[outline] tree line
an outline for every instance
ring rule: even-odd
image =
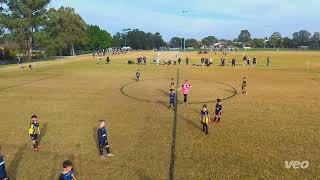
[[[41,57],[51,55],[69,55],[73,56],[79,53],[96,51],[108,48],[113,46],[118,47],[123,47],[125,40],[133,49],[151,49],[166,46],[160,33],[148,33],[135,29],[127,33],[118,33],[112,37],[111,34],[97,26],[87,24],[80,15],[76,13],[74,9],[70,7],[61,7],[57,9],[47,7],[52,0],[0,0],[0,59],[15,59],[19,56],[23,56],[26,61],[36,57]]]
[[[242,30],[237,38],[231,40],[223,39],[219,39],[214,36],[210,36],[206,37],[201,40],[193,39],[186,39],[179,37],[173,37],[169,42],[165,42],[159,32],[154,33],[146,32],[136,29],[125,32],[119,32],[112,36],[107,31],[100,28],[99,26],[87,24],[79,14],[71,7],[61,7],[57,9],[47,7],[52,0],[0,0],[0,59],[14,59],[18,56],[23,55],[27,61],[37,57],[57,55],[74,55],[85,52],[90,52],[107,48],[112,47],[118,48],[128,46],[134,49],[141,49],[145,50],[158,49],[161,47],[170,47],[174,48],[187,47],[191,47],[212,46],[216,43],[221,43],[227,46],[243,47],[248,46],[255,48],[297,48],[301,46],[306,46],[312,49],[320,49],[320,33],[316,32],[312,35],[309,31],[303,30],[292,34],[292,38],[288,37],[284,37],[278,32],[273,33],[270,37],[260,38],[252,38],[251,33],[247,30]]]
[[[47,8],[51,0],[0,0],[0,51],[1,53],[0,58],[5,59],[13,59],[19,56],[24,56],[26,60],[30,60],[35,57],[39,57],[51,55],[73,55],[86,51],[90,51],[109,47],[112,40],[111,34],[97,26],[87,24],[80,15],[76,13],[74,9],[70,7],[61,7],[57,9],[53,8]]]
[[[172,37],[168,45],[173,48],[190,47],[213,46],[217,43],[220,43],[226,46],[240,47],[240,48],[244,47],[261,48],[298,48],[302,46],[308,47],[310,49],[320,49],[320,33],[316,32],[312,35],[311,33],[305,30],[302,30],[298,32],[294,32],[292,35],[292,38],[287,37],[283,37],[280,32],[274,32],[270,37],[260,38],[252,38],[251,33],[247,30],[242,30],[237,38],[231,40],[223,39],[219,39],[214,36],[210,36],[206,37],[199,41],[195,39],[186,39],[178,37]]]

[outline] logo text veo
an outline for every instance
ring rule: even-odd
[[[305,169],[309,167],[309,162],[307,161],[285,161],[285,165],[286,169],[292,169],[290,168],[297,169]]]

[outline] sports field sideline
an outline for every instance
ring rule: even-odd
[[[61,169],[61,162],[66,159],[71,159],[74,163],[75,176],[80,179],[167,179],[173,171],[174,179],[260,179],[318,179],[320,175],[320,160],[319,156],[320,140],[320,52],[315,51],[287,52],[236,52],[227,56],[227,61],[236,56],[237,64],[235,68],[217,66],[221,55],[212,53],[204,55],[193,52],[180,53],[183,66],[156,66],[152,63],[153,51],[143,51],[110,57],[112,64],[98,63],[91,55],[71,58],[61,61],[37,62],[35,72],[27,69],[20,73],[17,65],[0,66],[0,143],[5,157],[8,174],[13,179],[57,179]],[[179,84],[188,79],[192,85],[190,100],[191,104],[186,107],[179,103],[177,113],[167,108],[170,79],[176,78],[179,73]],[[216,98],[224,98],[222,119],[220,125],[209,125],[209,136],[202,134],[199,114],[203,103],[208,102],[209,112],[213,113]],[[111,150],[115,156],[106,160],[99,160],[96,138],[96,131],[99,119],[106,119],[109,134]],[[32,114],[38,115],[42,132],[41,142],[42,148],[38,153],[33,152],[28,134],[29,121]],[[214,61],[213,68],[184,66],[186,55],[191,58],[190,64],[199,64],[201,57],[211,57]],[[306,169],[286,169],[284,161],[308,161],[311,165]],[[243,67],[241,59],[244,53],[250,57],[257,56],[258,66]],[[146,55],[148,61],[147,65],[128,65],[127,60]],[[242,79],[245,75],[248,80],[248,95],[240,95]],[[133,83],[137,69],[141,71],[141,82]],[[266,59],[271,56],[271,66],[266,68]],[[168,53],[161,56],[175,56]],[[183,96],[178,93],[179,102]],[[176,128],[173,127],[176,117]]]

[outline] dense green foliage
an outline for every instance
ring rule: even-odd
[[[111,46],[114,47],[122,47],[126,46],[130,47],[134,49],[143,49],[145,50],[158,49],[161,47],[167,46],[163,39],[160,33],[158,31],[154,34],[149,32],[147,33],[138,29],[134,29],[126,33],[121,33],[119,32],[114,35],[112,39],[112,43]]]
[[[103,30],[101,30],[99,26],[94,25],[90,25],[89,27],[88,25],[87,33],[88,39],[87,43],[87,47],[92,50],[95,50],[104,49],[110,46],[112,41],[112,36],[107,31]]]
[[[106,31],[95,25],[88,25],[74,9],[69,7],[60,7],[58,10],[53,8],[49,9],[47,7],[51,0],[0,0],[0,59],[16,59],[17,56],[22,56],[26,60],[30,60],[33,58],[43,57],[49,55],[74,55],[85,52],[92,51],[96,51],[111,47],[115,47],[119,48],[127,46],[133,49],[143,49],[145,50],[158,49],[162,47],[170,47],[175,48],[211,46],[218,42],[224,45],[224,47],[237,47],[241,48],[247,46],[255,48],[298,48],[303,46],[312,49],[320,49],[320,33],[316,32],[312,35],[309,31],[303,30],[293,33],[292,38],[288,37],[283,37],[279,32],[275,32],[268,37],[262,38],[252,37],[249,30],[242,30],[237,38],[233,40],[219,39],[212,35],[205,37],[199,41],[195,39],[186,39],[183,37],[173,37],[167,44],[163,39],[159,32],[154,33],[142,31],[138,29],[127,29],[112,36]]]

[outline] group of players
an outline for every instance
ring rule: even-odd
[[[202,125],[202,131],[206,134],[208,134],[209,123],[219,123],[221,118],[222,112],[222,100],[217,98],[217,102],[215,108],[215,116],[213,120],[210,117],[210,116],[207,104],[202,105],[202,108],[200,112],[200,121]],[[100,120],[98,124],[97,132],[99,152],[100,159],[105,159],[107,157],[112,157],[108,140],[108,132],[106,126],[105,120]],[[183,102],[185,106],[188,106],[188,95],[192,87],[188,80],[177,89],[175,89],[175,83],[173,77],[171,80],[169,98],[169,108],[176,109],[176,91],[181,91],[184,97],[184,101]],[[36,115],[32,115],[28,130],[32,143],[33,148],[36,153],[41,149],[40,143],[40,139],[41,135],[40,130],[40,125],[38,117]],[[60,173],[59,179],[64,180],[75,180],[75,179],[72,167],[72,162],[69,160],[65,160],[62,165],[64,170]],[[0,180],[9,180],[5,167],[4,155],[1,154],[1,145],[0,148]],[[247,94],[246,88],[247,84],[246,76],[245,78],[244,76],[241,88],[242,90],[242,94]],[[139,82],[141,78],[141,72],[138,70],[136,73],[136,82]],[[186,59],[186,64],[190,63],[188,56]],[[177,58],[179,65],[181,64],[181,58]],[[270,63],[270,57],[268,57],[267,64],[268,66]],[[107,57],[107,63],[111,63],[109,57]],[[106,151],[106,157],[104,155],[104,148]],[[248,61],[248,57],[244,57],[246,58],[246,61]],[[205,58],[203,62],[206,62]]]
[[[209,123],[220,123],[222,112],[222,99],[217,98],[216,103],[217,101],[215,108],[215,116],[213,120],[211,120],[207,104],[204,104],[200,113],[200,121],[202,125],[202,131],[206,134],[208,135],[208,129]],[[175,87],[175,83],[174,78],[171,78],[170,88],[169,93],[169,104],[168,108],[170,109],[173,108],[173,110],[176,110],[177,102],[176,95],[176,91],[181,91],[181,94],[182,92],[184,98],[183,103],[186,106],[188,106],[188,95],[192,87],[188,80],[185,80],[184,84],[182,84],[177,90]],[[247,94],[247,78],[243,77],[241,88],[241,93],[243,94]],[[135,75],[136,81],[136,82],[140,82],[141,77],[141,73],[140,70],[137,70]]]
[[[98,145],[99,151],[99,155],[101,159],[106,159],[107,156],[108,157],[112,157],[115,155],[111,154],[109,143],[108,140],[108,132],[106,128],[106,124],[105,120],[99,120],[98,124],[97,133]],[[30,136],[34,152],[38,152],[41,148],[40,143],[41,137],[40,128],[40,124],[37,115],[32,115],[31,118],[28,131],[29,131],[29,136]],[[69,160],[65,160],[62,164],[63,169],[59,177],[59,180],[76,180],[72,166],[72,162]],[[0,148],[0,180],[10,180],[6,171],[4,157],[6,156],[1,154],[1,145]],[[104,148],[106,151],[106,157],[104,155]]]

